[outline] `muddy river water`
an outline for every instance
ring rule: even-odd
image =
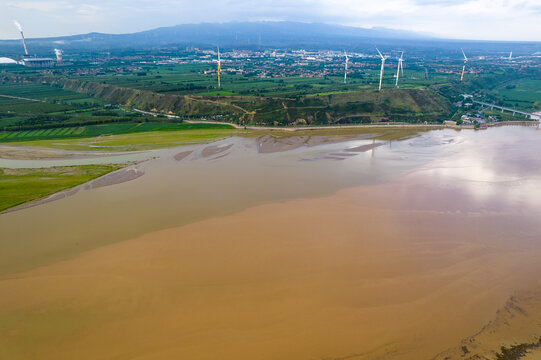
[[[229,138],[212,144],[188,146],[152,152],[151,159],[131,167],[143,176],[85,186],[61,199],[0,215],[0,359],[406,359],[461,358],[476,351],[493,354],[501,345],[541,336],[533,331],[518,335],[500,328],[498,338],[464,348],[461,342],[495,321],[502,307],[517,293],[536,291],[541,267],[541,131],[532,127],[504,127],[478,131],[434,130],[406,140],[388,142],[356,137],[339,137],[265,139]],[[539,323],[534,304],[524,323]],[[13,160],[12,167],[25,167],[24,160]]]

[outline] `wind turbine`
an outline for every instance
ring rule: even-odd
[[[464,57],[464,63],[462,72],[461,77],[461,81],[463,81],[463,79],[465,71],[466,66],[468,59],[463,49],[461,49]]]
[[[344,52],[345,56],[345,67],[344,80],[344,84],[348,83],[347,82],[348,63],[349,59],[346,51]]]
[[[402,72],[402,76],[403,74],[403,61],[404,61],[403,57],[404,51],[402,51],[401,55],[398,61],[398,64],[396,76],[396,82],[395,86],[398,88],[399,87],[398,84],[400,72]]]
[[[387,58],[385,55],[384,57],[377,47],[376,49],[378,53],[381,58],[381,66],[380,75],[379,86],[379,90],[380,92],[382,88],[382,84],[384,69],[384,65]]]
[[[217,68],[218,84],[218,88],[221,88],[221,81],[220,76],[221,68],[221,64],[220,49],[218,44],[217,51],[218,58],[217,63]]]

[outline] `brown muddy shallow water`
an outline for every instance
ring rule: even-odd
[[[127,182],[81,190],[70,197],[0,216],[0,359],[409,359],[464,358],[463,341],[497,319],[497,313],[517,291],[536,295],[541,264],[541,157],[541,134],[536,128],[504,127],[481,132],[442,130],[424,133],[415,138],[389,143],[363,139],[347,139],[293,147],[289,138],[283,151],[273,142],[271,152],[259,153],[256,140],[233,138],[209,145],[162,150],[159,158],[137,165],[144,175]],[[494,357],[501,344],[531,340],[541,320],[531,304],[527,316],[518,317],[533,330],[520,334],[500,326],[497,340],[485,340],[479,351]],[[470,356],[476,347],[467,343]]]

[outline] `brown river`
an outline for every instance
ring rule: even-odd
[[[68,197],[0,215],[0,359],[311,359],[474,359],[476,355],[494,358],[502,345],[529,343],[541,337],[541,295],[539,279],[541,265],[541,133],[537,127],[502,127],[479,131],[434,130],[405,140],[388,142],[353,136],[271,139],[230,138],[209,144],[154,151],[151,159],[132,166],[141,177],[85,185]],[[24,168],[24,159],[11,165]]]

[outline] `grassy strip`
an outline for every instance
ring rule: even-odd
[[[537,342],[533,343],[526,343],[514,345],[508,348],[501,346],[501,353],[496,355],[496,359],[501,360],[518,360],[528,355],[529,350],[537,349],[541,347],[541,337]]]
[[[204,143],[232,136],[241,136],[258,137],[270,134],[275,137],[310,136],[346,135],[365,134],[374,134],[374,138],[381,140],[394,140],[407,138],[430,129],[422,126],[395,128],[381,126],[383,127],[356,127],[336,129],[319,129],[292,131],[268,130],[240,130],[232,128],[214,128],[186,130],[152,131],[86,138],[67,138],[52,140],[19,141],[10,143],[10,145],[32,146],[70,150],[91,151],[128,151],[147,150],[193,144]]]
[[[179,131],[204,130],[209,129],[213,130],[220,129],[232,130],[232,126],[220,124],[200,124],[178,123],[166,123],[150,122],[142,123],[127,122],[123,123],[113,123],[97,125],[68,126],[45,129],[41,131],[35,130],[5,131],[0,133],[0,138],[1,142],[10,142],[39,140],[56,139],[94,137],[104,135],[127,134],[132,133],[154,131]]]
[[[122,168],[124,165],[86,165],[84,166],[57,167],[42,169],[0,169],[0,211],[34,200],[40,199],[63,190],[70,188],[106,174],[112,171]]]
[[[231,127],[224,128],[193,130],[180,130],[158,131],[137,132],[126,134],[93,137],[89,138],[69,138],[11,142],[10,145],[31,146],[71,150],[102,151],[129,151],[146,150],[178,146],[183,145],[202,143],[237,135],[241,135],[251,132],[244,130],[237,130]]]

